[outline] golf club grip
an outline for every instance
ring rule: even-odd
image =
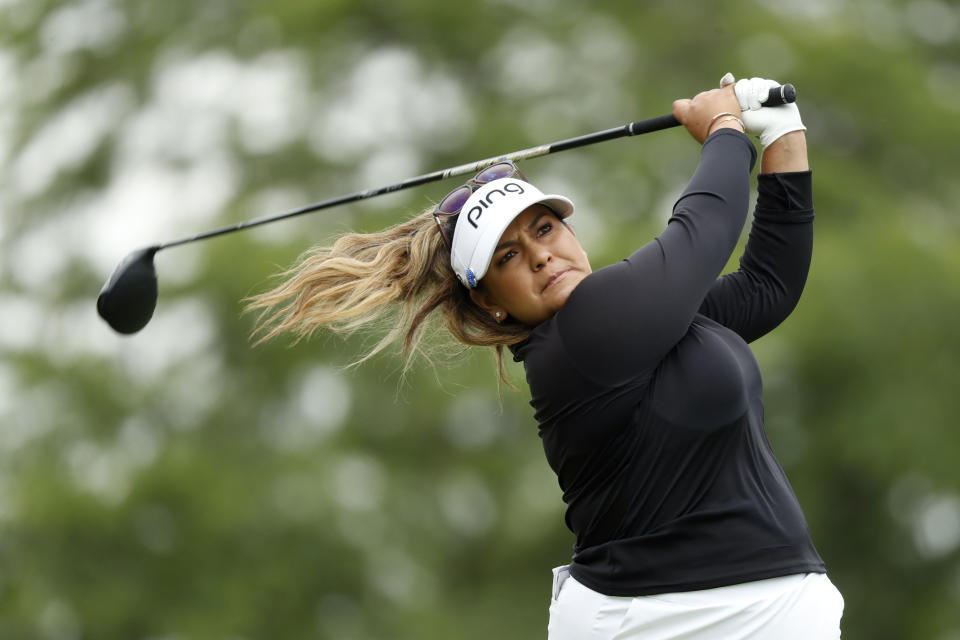
[[[778,106],[796,101],[796,90],[793,84],[786,83],[777,87],[773,87],[769,91],[767,99],[762,105],[766,107]]]

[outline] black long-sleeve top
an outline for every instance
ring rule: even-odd
[[[571,575],[590,588],[609,595],[632,596],[710,588],[796,573],[825,571],[797,500],[764,434],[761,374],[747,343],[775,328],[795,307],[804,285],[811,257],[813,209],[810,172],[759,175],[758,198],[749,238],[737,272],[718,277],[735,248],[746,219],[751,173],[757,152],[744,134],[723,128],[706,139],[697,171],[677,203],[665,230],[622,262],[597,270],[581,282],[558,313],[534,329],[529,339],[513,348],[516,360],[523,360],[547,461],[556,473],[567,505],[566,523],[576,536]]]

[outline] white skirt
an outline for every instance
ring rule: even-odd
[[[840,621],[844,605],[842,596],[825,574],[799,574],[711,589],[636,597],[607,596],[589,589],[570,576],[567,566],[554,568],[554,581],[548,629],[548,640],[674,640],[685,639],[708,640],[836,640],[840,638]]]

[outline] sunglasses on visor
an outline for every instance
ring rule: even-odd
[[[448,249],[452,251],[452,231],[449,237],[444,223],[458,215],[464,205],[473,193],[483,185],[502,178],[517,177],[522,180],[527,181],[512,161],[502,161],[487,167],[465,184],[453,190],[444,197],[434,209],[433,215]]]

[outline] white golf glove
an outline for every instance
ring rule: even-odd
[[[770,89],[780,85],[775,80],[759,78],[743,79],[737,82],[731,73],[726,73],[721,80],[721,88],[735,83],[734,90],[742,111],[742,117],[747,134],[759,136],[763,148],[765,149],[777,139],[788,133],[806,129],[801,120],[799,110],[795,102],[771,107],[763,107]]]

